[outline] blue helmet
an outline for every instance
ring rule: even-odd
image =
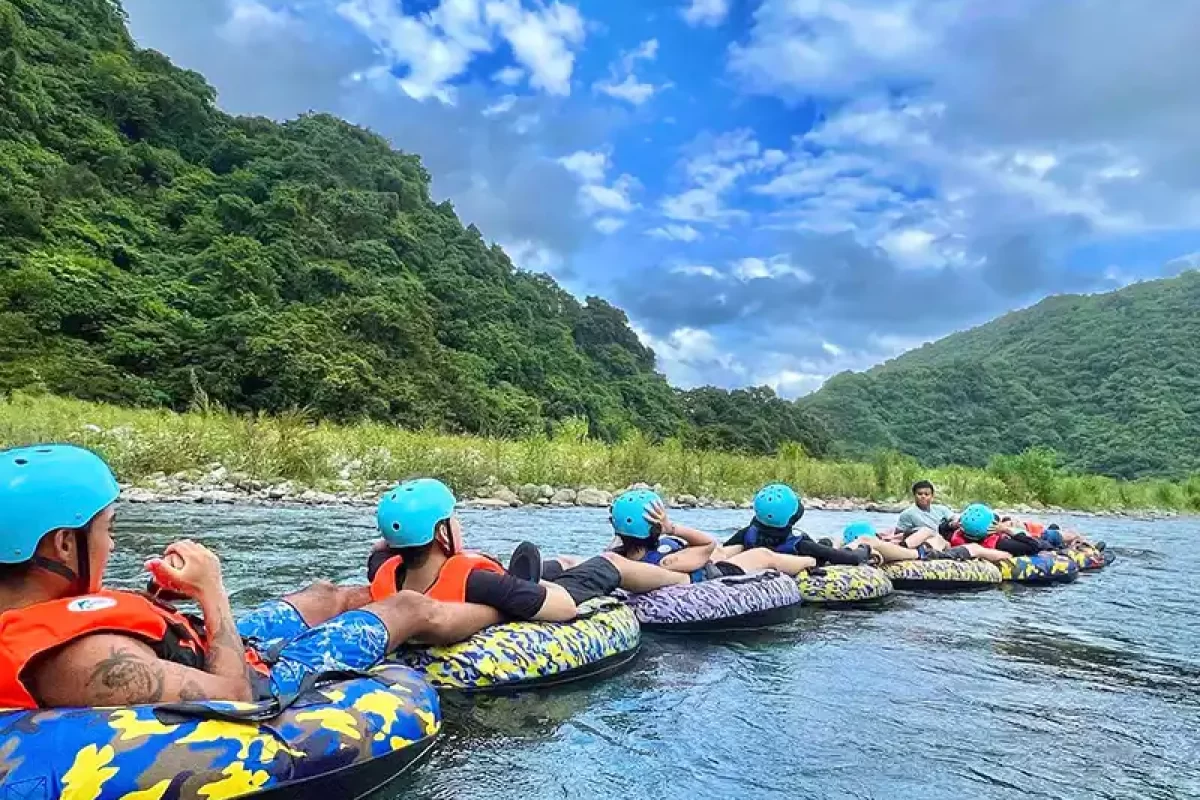
[[[112,470],[103,459],[89,450],[71,445],[38,445],[0,451],[0,564],[15,564],[30,561],[41,538],[51,531],[66,528],[77,529],[86,526],[95,516],[118,499],[120,488]]]
[[[396,548],[417,547],[428,544],[434,541],[437,524],[453,516],[456,504],[456,498],[449,488],[438,479],[422,478],[403,482],[394,487],[381,498],[377,507],[377,527],[389,546]]]
[[[861,537],[876,537],[876,532],[873,525],[866,521],[857,521],[845,526],[843,533],[843,545],[848,544]]]
[[[648,489],[633,489],[620,494],[614,499],[610,511],[612,524],[616,532],[620,535],[638,539],[649,539],[652,533],[650,524],[643,516],[649,507],[662,501],[658,494]]]
[[[793,524],[803,513],[803,506],[800,498],[795,491],[786,485],[777,483],[764,486],[754,497],[753,504],[755,521],[764,526],[776,528],[784,528]]]
[[[960,524],[965,535],[969,538],[979,539],[984,537],[994,522],[995,516],[991,508],[983,504],[975,503],[966,507],[960,515]]]

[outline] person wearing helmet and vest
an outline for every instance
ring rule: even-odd
[[[983,504],[977,503],[967,506],[959,516],[957,526],[952,533],[950,541],[954,545],[975,545],[1005,553],[1012,557],[1031,556],[1041,552],[1056,550],[1055,546],[1048,541],[1043,541],[1029,535],[1025,528],[1011,529],[1000,522],[999,516],[989,507]]]
[[[963,561],[973,559],[996,561],[1010,560],[1011,555],[975,542],[962,541],[955,544],[946,541],[940,534],[924,530],[931,536],[922,536],[915,547],[907,543],[913,540],[905,537],[902,533],[889,531],[877,532],[872,524],[866,521],[855,521],[845,527],[842,537],[844,547],[867,550],[876,554],[886,563],[905,561],[923,561],[945,559]],[[952,516],[941,524],[949,537],[949,526],[957,524],[957,517]]]
[[[795,576],[816,566],[816,560],[810,557],[780,553],[766,548],[757,548],[726,555],[713,537],[706,533],[677,523],[670,519],[662,499],[655,492],[645,489],[635,489],[619,495],[610,508],[610,519],[620,543],[613,550],[627,559],[648,564],[685,577],[680,583],[696,583],[715,578],[769,569]]]
[[[494,610],[472,606],[453,612],[412,592],[383,603],[370,603],[365,591],[318,585],[250,614],[245,626],[271,636],[270,665],[260,649],[243,641],[224,589],[219,559],[201,544],[187,540],[173,543],[147,566],[161,585],[198,602],[203,618],[183,614],[151,595],[103,589],[103,578],[114,544],[112,529],[119,486],[109,466],[92,451],[69,445],[38,445],[0,451],[0,708],[127,705],[188,700],[242,701],[295,692],[307,676],[330,669],[365,669],[380,661],[387,652],[414,636],[441,643],[456,641],[496,620]]]
[[[858,565],[868,563],[871,559],[870,551],[837,548],[815,541],[805,531],[796,531],[795,526],[804,514],[804,507],[800,496],[790,487],[784,484],[769,484],[758,491],[753,500],[754,517],[749,525],[741,529],[723,544],[723,553],[730,555],[756,548],[766,548],[780,553],[811,557],[819,564]]]
[[[517,549],[526,565],[519,574],[510,574],[494,557],[464,549],[461,523],[455,514],[456,498],[447,486],[434,478],[423,478],[400,483],[384,494],[377,505],[377,528],[383,539],[368,558],[368,573],[373,598],[380,601],[402,589],[414,590],[441,602],[482,604],[496,609],[506,618],[519,620],[567,621],[578,615],[577,603],[565,588],[555,583],[540,580],[541,559],[535,548],[527,542]]]

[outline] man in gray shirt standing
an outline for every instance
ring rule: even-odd
[[[934,486],[929,480],[922,480],[915,483],[912,487],[915,502],[900,514],[896,527],[897,532],[905,536],[926,528],[936,534],[942,522],[951,518],[954,513],[947,506],[933,503],[934,495]]]

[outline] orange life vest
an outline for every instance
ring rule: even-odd
[[[1024,521],[1023,524],[1027,532],[1032,536],[1036,538],[1040,538],[1044,532],[1046,527],[1044,524],[1032,521]]]
[[[466,591],[467,579],[472,572],[479,570],[505,575],[505,569],[494,559],[482,553],[466,552],[451,556],[446,562],[434,582],[423,594],[431,598],[443,602],[466,602]],[[404,560],[397,554],[386,560],[376,573],[370,587],[372,599],[378,601],[397,593],[403,587],[397,584],[397,573]]]
[[[87,595],[59,599],[0,613],[0,708],[37,708],[39,704],[22,681],[22,674],[33,660],[84,636],[101,633],[123,634],[146,642],[160,659],[199,669],[204,669],[208,649],[202,621],[181,613],[172,607],[143,595],[130,592],[101,590]],[[255,651],[248,649],[245,654],[248,666],[261,676],[269,676],[269,670]]]

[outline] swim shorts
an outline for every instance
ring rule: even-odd
[[[389,640],[388,630],[380,618],[371,612],[360,609],[346,612],[314,627],[309,626],[294,607],[282,600],[274,600],[260,606],[237,621],[238,632],[271,666],[272,689],[277,696],[294,693],[307,675],[333,670],[365,670],[379,663],[386,654]]]
[[[616,567],[605,558],[598,556],[589,559],[570,569],[564,570],[559,562],[553,560],[544,562],[542,575],[543,579],[554,583],[564,588],[577,605],[592,599],[609,594],[620,586],[621,576]]]
[[[951,547],[942,551],[938,551],[927,545],[923,545],[918,548],[918,552],[921,560],[956,560],[961,561],[970,560],[972,557],[969,549],[964,546]]]

